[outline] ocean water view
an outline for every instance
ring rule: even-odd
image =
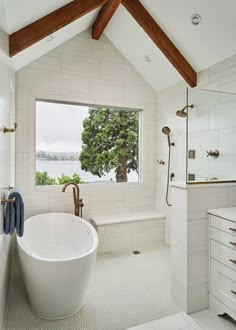
[[[81,161],[86,169],[91,169],[94,165],[94,157],[102,152],[101,146],[107,151],[115,150],[115,153],[104,154],[105,159],[100,159],[100,167],[105,168],[106,161],[113,163],[120,151],[119,141],[123,139],[119,132],[126,131],[130,138],[128,143],[126,140],[127,149],[130,154],[127,160],[127,167],[134,169],[138,158],[138,138],[139,116],[137,111],[118,110],[111,108],[97,107],[86,105],[51,102],[37,100],[36,105],[36,172],[48,172],[49,180],[45,183],[39,180],[39,184],[45,184],[50,183],[50,178],[57,179],[63,175],[71,177],[75,173],[79,175],[82,181],[86,183],[107,182],[116,183],[116,174],[114,169],[100,177],[81,169]],[[138,182],[139,178],[137,172],[133,171],[128,174],[128,182]],[[57,118],[56,124],[52,126],[47,123],[52,122]],[[116,129],[112,126],[111,123],[116,123]],[[97,127],[93,130],[91,127]]]
[[[59,178],[62,174],[70,176],[75,172],[79,174],[83,182],[89,183],[102,182],[116,182],[115,176],[115,172],[113,170],[100,178],[91,174],[90,172],[87,172],[81,169],[80,162],[77,160],[46,160],[36,159],[36,171],[42,172],[44,171],[48,172],[48,175],[53,178]],[[128,182],[138,182],[138,175],[135,171],[128,174]]]

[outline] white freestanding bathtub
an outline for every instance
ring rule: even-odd
[[[82,308],[86,301],[87,291],[89,282],[96,259],[98,240],[97,231],[86,221],[73,215],[65,213],[50,213],[46,214],[42,214],[32,217],[25,222],[25,232],[23,237],[17,237],[17,242],[20,261],[22,266],[23,274],[30,305],[32,310],[37,316],[48,319],[54,319],[63,318],[77,312]]]

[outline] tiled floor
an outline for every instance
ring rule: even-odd
[[[224,317],[218,316],[213,312],[208,309],[190,315],[193,320],[199,325],[201,329],[206,330],[236,330],[236,321],[234,321],[229,317],[226,315],[222,316]]]
[[[96,267],[91,283],[87,302],[84,308],[78,313],[66,319],[54,321],[48,321],[40,319],[32,314],[28,304],[20,270],[18,263],[16,263],[10,295],[10,300],[6,328],[8,330],[14,330],[55,329],[72,330],[76,329],[81,330],[123,330],[127,328],[180,312],[180,310],[171,299],[170,280],[170,251],[168,247],[164,245],[154,250],[142,250],[140,254],[136,255],[127,252],[105,253],[98,256]]]
[[[127,329],[128,330],[236,330],[236,323],[231,319],[226,317],[224,318],[218,316],[213,312],[208,309],[203,311],[189,315],[183,312],[178,313],[174,315],[168,316],[161,319],[156,320],[137,326]]]
[[[195,321],[185,313],[181,312],[161,319],[152,321],[145,324],[134,327],[127,329],[128,330],[183,330],[181,329],[188,330],[201,330],[201,329]]]

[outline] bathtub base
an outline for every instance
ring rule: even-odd
[[[56,263],[46,263],[25,255],[24,251],[18,246],[20,261],[22,266],[23,276],[27,292],[29,304],[34,314],[39,317],[45,319],[59,319],[68,317],[82,309],[86,301],[90,275],[95,264],[96,260],[96,251],[78,261],[74,260]]]
[[[77,310],[71,313],[64,316],[58,317],[45,317],[41,315],[40,315],[36,312],[34,310],[30,304],[29,304],[31,312],[37,317],[44,320],[52,320],[50,321],[56,320],[60,320],[71,317],[72,316],[76,314],[82,310],[86,303],[86,300],[85,303]]]

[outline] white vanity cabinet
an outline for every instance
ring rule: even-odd
[[[209,295],[209,307],[218,314],[222,314],[226,313],[236,320],[236,207],[232,207],[228,208],[214,209],[208,210],[209,216]]]

